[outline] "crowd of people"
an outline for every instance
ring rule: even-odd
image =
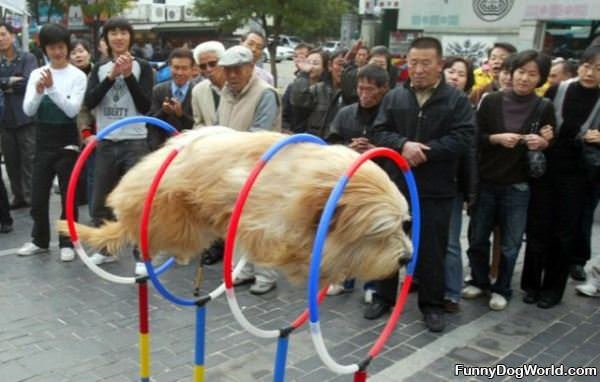
[[[38,68],[33,55],[15,49],[12,27],[0,23],[1,140],[13,200],[9,203],[4,183],[0,181],[0,233],[13,231],[10,209],[31,207],[32,239],[18,250],[19,257],[48,252],[51,234],[48,206],[54,177],[58,178],[64,219],[67,182],[81,147],[110,124],[125,117],[147,115],[162,119],[181,131],[218,124],[244,131],[266,130],[315,134],[331,144],[342,144],[360,153],[375,147],[388,147],[401,153],[412,168],[419,188],[422,214],[422,239],[415,279],[419,306],[428,329],[437,333],[445,329],[445,314],[459,312],[461,300],[486,296],[491,310],[504,310],[513,296],[512,278],[522,245],[526,243],[521,284],[523,301],[546,310],[561,302],[569,276],[584,283],[576,287],[580,294],[600,297],[600,256],[593,258],[587,276],[584,267],[591,257],[591,228],[600,190],[600,43],[590,45],[577,62],[551,58],[533,49],[518,51],[512,44],[497,42],[490,48],[486,65],[476,69],[466,57],[444,57],[440,41],[429,36],[412,40],[406,60],[408,78],[402,83],[385,46],[366,47],[362,43],[330,53],[300,43],[295,49],[295,78],[282,94],[274,88],[271,74],[259,66],[266,38],[254,30],[243,37],[240,44],[227,49],[219,41],[207,41],[190,50],[186,47],[172,49],[167,61],[173,78],[155,86],[153,71],[148,62],[131,54],[133,30],[127,19],[113,17],[105,23],[102,39],[107,49],[107,57],[93,64],[88,42],[73,38],[65,27],[49,23],[40,30],[39,42],[48,63]],[[89,159],[79,190],[95,225],[115,218],[105,199],[121,178],[143,155],[160,147],[169,136],[155,126],[135,123],[113,133],[99,143],[94,157]],[[367,319],[378,319],[394,306],[398,277],[364,283]],[[251,284],[250,293],[261,295],[276,288],[277,272],[248,263],[233,284]],[[467,258],[470,272],[464,277],[460,239],[465,212],[469,217]],[[377,161],[402,192],[407,190],[401,171],[385,160]],[[218,240],[202,253],[202,263],[213,264],[222,258],[223,240]],[[75,257],[69,237],[59,237],[61,261],[72,261]],[[329,286],[330,296],[354,290],[354,280],[348,279],[342,284]],[[115,261],[114,255],[102,249],[90,258],[98,265]],[[142,275],[146,268],[138,260],[135,272]],[[133,247],[133,256],[139,260],[139,251]]]

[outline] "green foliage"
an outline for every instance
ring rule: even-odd
[[[295,34],[307,39],[312,39],[327,36],[339,36],[341,14],[353,10],[354,0],[264,0],[259,2],[255,0],[195,0],[194,7],[196,15],[204,17],[213,22],[217,22],[225,33],[229,33],[252,19],[260,23],[269,35],[278,35],[284,32]],[[266,20],[272,18],[272,23],[266,25]]]

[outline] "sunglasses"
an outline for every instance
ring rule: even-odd
[[[199,64],[199,68],[202,70],[206,70],[208,67],[213,68],[217,66],[218,62],[219,61],[209,61],[209,62],[201,64]]]

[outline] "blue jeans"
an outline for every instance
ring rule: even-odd
[[[462,250],[460,240],[462,225],[462,214],[464,198],[463,194],[459,193],[453,202],[452,211],[450,219],[449,233],[445,264],[445,278],[446,282],[445,299],[455,302],[459,302],[461,296],[461,292],[463,284]]]
[[[470,246],[468,252],[472,275],[472,285],[500,294],[508,299],[512,296],[511,282],[516,260],[521,246],[527,219],[527,212],[530,194],[528,183],[520,183],[508,185],[497,185],[481,182],[478,197],[471,217]],[[491,286],[489,276],[490,268],[489,264],[490,242],[489,238],[496,224],[500,226],[501,236],[501,256],[498,276],[496,282]]]

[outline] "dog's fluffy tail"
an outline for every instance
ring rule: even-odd
[[[77,223],[75,224],[80,241],[92,247],[97,250],[104,248],[106,248],[108,252],[114,255],[118,254],[119,250],[129,243],[121,225],[118,221],[108,221],[100,227],[92,227]],[[70,235],[67,223],[65,220],[60,220],[57,225],[59,232],[65,235]]]

